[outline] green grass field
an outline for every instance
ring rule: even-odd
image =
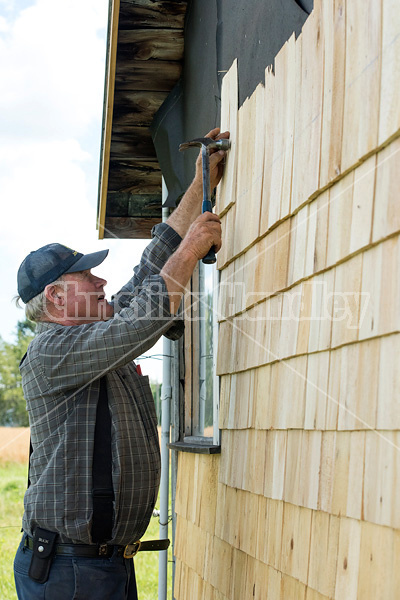
[[[23,497],[27,481],[27,466],[19,463],[0,464],[0,600],[16,600],[13,575],[13,559],[21,537],[20,531],[23,508]],[[139,600],[156,600],[158,596],[158,552],[142,552],[135,557],[135,566],[138,588]],[[152,518],[148,529],[143,539],[159,539],[159,523],[157,518]],[[171,598],[171,563],[169,563],[168,598]],[[169,560],[173,559],[170,549],[169,554]]]

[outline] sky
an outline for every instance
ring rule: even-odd
[[[0,0],[0,260],[2,280],[0,291],[0,337],[7,341],[13,341],[17,321],[24,318],[24,311],[13,306],[12,299],[16,292],[16,275],[19,265],[29,252],[49,243],[58,242],[84,253],[110,248],[106,262],[92,271],[107,280],[106,292],[108,298],[128,280],[147,242],[143,240],[99,240],[96,225],[97,196],[104,87],[108,0]],[[161,381],[161,360],[146,359],[141,362],[143,373]],[[148,354],[161,354],[163,345],[159,342]]]

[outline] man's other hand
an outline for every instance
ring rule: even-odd
[[[182,253],[189,253],[193,255],[197,261],[203,258],[207,254],[211,247],[214,247],[217,253],[221,247],[221,222],[217,214],[206,212],[198,217],[190,227],[181,245],[181,249]]]

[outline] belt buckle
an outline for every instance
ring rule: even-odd
[[[141,545],[141,539],[133,544],[129,544],[125,546],[123,557],[128,559],[134,557],[139,552]]]

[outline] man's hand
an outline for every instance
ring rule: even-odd
[[[191,276],[198,261],[206,255],[211,247],[214,246],[217,252],[221,247],[221,223],[218,216],[210,212],[206,212],[198,217],[190,227],[185,237],[176,251],[168,260],[162,269],[160,273],[166,284],[170,300],[170,310],[172,314],[176,313],[180,304],[185,287]]]
[[[222,178],[226,152],[221,150],[211,149],[209,162],[210,168],[210,188],[211,192],[218,184]],[[228,130],[220,134],[220,128],[215,128],[204,136],[215,140],[224,139],[229,139],[230,134]],[[199,182],[202,186],[202,161],[201,150],[196,162],[196,170],[195,181]]]
[[[179,205],[168,218],[167,222],[183,239],[188,231],[190,226],[200,214],[203,195],[202,174],[202,164],[201,153],[196,163],[196,173],[192,183],[183,197]],[[223,174],[224,158],[226,153],[223,151],[211,150],[210,155],[210,186],[211,190],[218,184]],[[219,133],[219,128],[215,128],[208,133],[205,137],[209,137],[215,139],[229,138],[229,132]]]
[[[198,217],[190,227],[184,239],[181,244],[180,248],[183,252],[193,254],[196,260],[196,262],[206,256],[211,247],[215,247],[215,251],[218,252],[221,247],[221,222],[218,216],[210,212],[206,212]]]

